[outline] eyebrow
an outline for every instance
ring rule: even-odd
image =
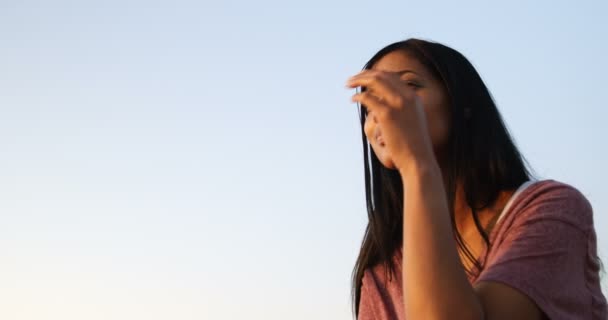
[[[402,75],[406,73],[410,73],[417,74],[417,73],[411,70],[405,69],[407,70],[403,70],[394,72],[391,72],[398,75]]]

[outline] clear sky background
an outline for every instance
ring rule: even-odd
[[[360,70],[364,63],[384,45],[413,36],[452,46],[470,59],[490,89],[519,147],[540,176],[573,184],[593,203],[601,257],[608,266],[607,124],[608,22],[608,1],[474,1],[218,1],[34,1],[0,0],[0,318],[4,320],[189,319],[227,320],[232,319],[350,319],[350,278],[366,222],[361,138],[356,106],[348,101],[353,92],[344,88],[346,79]]]

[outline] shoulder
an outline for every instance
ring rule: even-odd
[[[599,264],[597,260],[595,232],[593,228],[592,206],[581,191],[569,184],[553,180],[542,180],[529,185],[515,200],[505,219],[492,239],[492,244],[484,261],[485,267],[475,281],[479,283],[486,282],[505,284],[531,299],[551,319],[591,319],[591,312],[606,312],[599,309],[605,307],[605,301],[601,294],[598,277]]]
[[[392,264],[392,270],[389,268],[387,263],[383,262],[379,262],[367,267],[364,271],[362,280],[363,286],[365,286],[369,289],[379,291],[385,290],[394,284],[401,284],[402,247],[395,250],[395,251],[389,264]]]
[[[558,181],[550,179],[537,181],[524,190],[512,206],[511,218],[513,226],[529,223],[544,221],[559,221],[586,232],[593,227],[593,212],[591,204],[582,192],[572,185]]]

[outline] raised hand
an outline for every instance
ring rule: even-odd
[[[429,134],[423,105],[415,90],[400,78],[398,73],[376,70],[365,70],[347,80],[347,88],[365,87],[365,91],[354,95],[351,101],[360,103],[368,110],[368,117],[375,117],[380,128],[386,149],[396,169],[403,173],[407,172],[410,165],[422,161],[428,161],[434,158],[432,142]],[[376,138],[368,135],[368,139]]]

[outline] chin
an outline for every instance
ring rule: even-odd
[[[391,158],[386,152],[386,150],[382,147],[377,146],[372,144],[372,149],[379,161],[385,168],[395,170],[396,168]]]
[[[389,169],[395,170],[396,168],[393,162],[390,158],[386,157],[381,157],[383,158],[379,158],[380,163],[386,168]]]

